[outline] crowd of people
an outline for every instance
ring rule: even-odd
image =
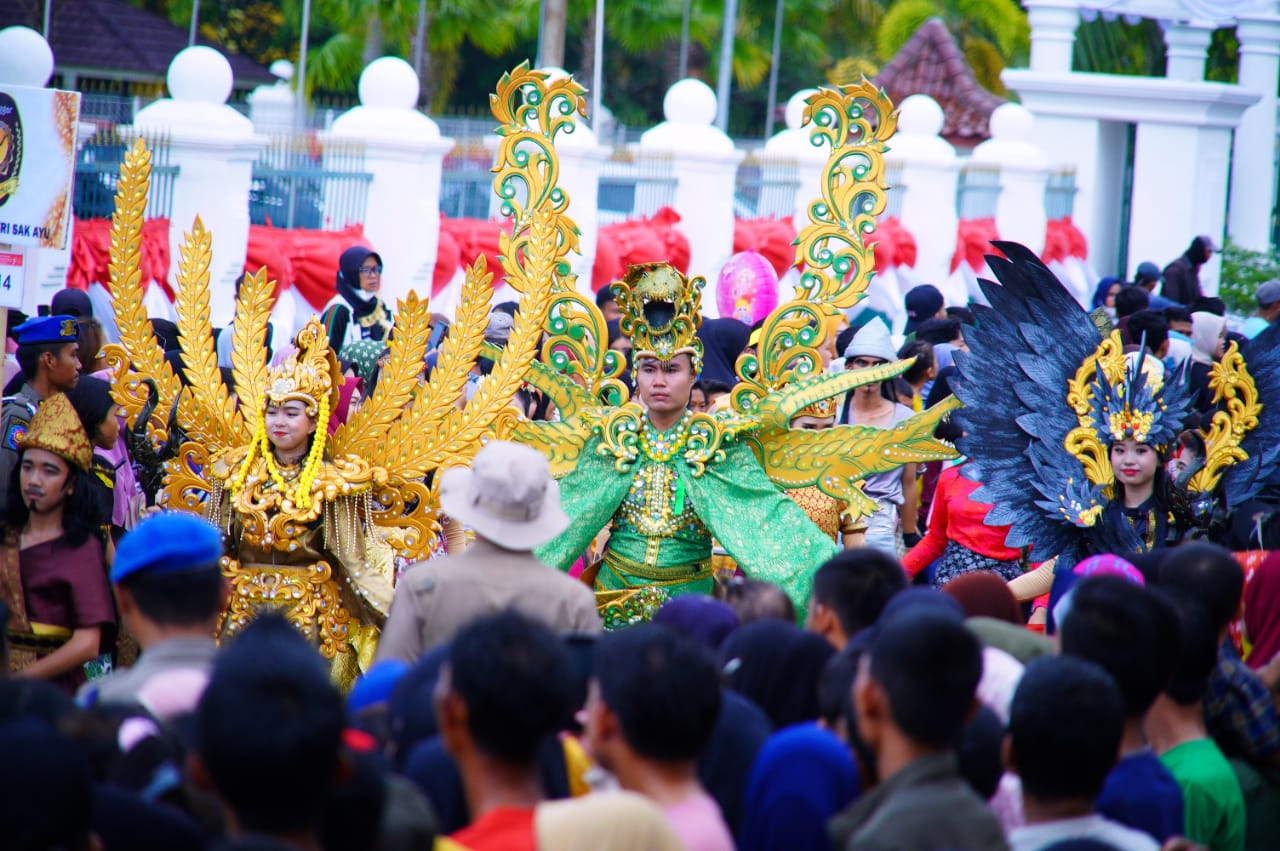
[[[160,511],[146,437],[123,426],[99,357],[103,333],[87,300],[60,293],[51,315],[13,325],[3,415],[0,587],[5,636],[0,694],[0,751],[13,767],[0,795],[5,849],[688,849],[692,851],[988,849],[1267,849],[1280,845],[1280,558],[1264,492],[1211,533],[1194,534],[1168,500],[1205,451],[1203,434],[1221,405],[1211,383],[1231,339],[1220,301],[1202,296],[1196,272],[1216,246],[1200,236],[1166,270],[1144,262],[1132,283],[1103,279],[1089,317],[1105,339],[1114,329],[1137,365],[1110,379],[1099,360],[1097,394],[1127,381],[1112,422],[1143,410],[1182,411],[1174,382],[1144,378],[1148,359],[1166,376],[1187,376],[1186,416],[1175,423],[1098,427],[1114,474],[1096,528],[1117,534],[1018,540],[1031,522],[1014,509],[1001,454],[982,447],[984,416],[1018,419],[1008,409],[952,415],[929,440],[967,453],[948,462],[904,438],[897,458],[860,482],[875,510],[777,484],[744,443],[728,441],[684,468],[697,426],[727,410],[742,354],[760,346],[760,329],[728,317],[668,333],[639,296],[671,267],[637,267],[596,305],[638,401],[632,450],[597,430],[553,459],[514,435],[486,443],[469,465],[439,471],[440,540],[436,556],[370,577],[372,560],[340,561],[324,511],[304,530],[316,564],[349,571],[340,595],[254,587],[256,609],[245,608],[230,537],[250,527],[237,507]],[[951,307],[927,284],[907,292],[905,340],[867,309],[832,324],[822,358],[828,372],[863,376],[833,397],[795,405],[791,432],[853,427],[884,433],[906,428],[948,398],[1033,391],[1006,385],[995,341],[1003,321],[989,307]],[[377,294],[382,258],[365,247],[343,253],[334,297],[313,340],[298,339],[274,364],[283,378],[312,377],[262,400],[261,461],[291,494],[324,428],[331,436],[374,391],[396,326]],[[552,424],[558,415],[532,379],[512,400],[526,422]],[[508,345],[517,306],[498,305],[487,322],[486,355]],[[1259,313],[1239,342],[1280,318],[1280,281],[1258,288]],[[1033,269],[1006,246],[1010,266],[995,271],[1011,292]],[[479,393],[493,360],[479,360],[458,407]],[[1033,446],[1016,449],[1025,468],[1053,465]],[[698,309],[680,275],[673,312]],[[344,376],[311,375],[331,357]],[[259,555],[279,573],[269,534]],[[446,331],[439,316],[426,372]]]

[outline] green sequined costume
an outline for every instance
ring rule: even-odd
[[[723,457],[708,463],[698,475],[682,455],[680,437],[660,453],[647,448],[624,473],[619,471],[616,458],[598,434],[589,437],[572,471],[561,480],[561,502],[573,522],[563,534],[535,551],[543,562],[567,570],[608,523],[613,524],[605,558],[596,579],[597,590],[617,590],[655,585],[672,595],[712,591],[711,549],[713,537],[729,552],[747,576],[777,584],[790,596],[801,618],[807,609],[814,571],[838,551],[834,544],[770,480],[747,445],[729,439],[722,445]],[[669,438],[681,425],[657,437]]]

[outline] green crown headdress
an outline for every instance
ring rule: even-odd
[[[703,348],[696,332],[701,323],[701,293],[706,281],[700,276],[690,279],[668,263],[649,263],[630,266],[623,278],[612,285],[621,314],[620,331],[631,340],[633,360],[646,356],[667,362],[681,354],[690,354],[695,375],[701,371]]]

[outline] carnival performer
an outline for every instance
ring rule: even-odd
[[[391,312],[379,296],[383,269],[381,256],[364,246],[354,246],[341,253],[336,280],[336,293],[326,306],[321,316],[331,346],[335,352],[341,352],[345,345],[364,339],[385,341],[389,338],[393,320]]]
[[[1191,402],[1182,370],[1165,373],[1154,359],[1139,353],[1126,356],[1117,331],[1102,337],[1092,321],[1038,258],[1020,244],[995,243],[1007,258],[987,258],[1000,283],[980,282],[991,307],[976,305],[977,324],[966,333],[970,352],[957,354],[951,389],[966,405],[954,415],[964,432],[957,445],[970,461],[960,469],[963,475],[983,484],[971,494],[972,499],[996,506],[986,515],[987,524],[1012,526],[1004,544],[1011,548],[1031,547],[1031,561],[1057,560],[1018,580],[1018,597],[1028,600],[1049,590],[1055,576],[1067,576],[1081,559],[1103,552],[1126,556],[1177,543],[1184,528],[1171,514],[1172,503],[1162,457],[1180,433]]]
[[[80,420],[67,397],[60,393],[45,398],[19,441],[19,466],[6,486],[12,495],[4,521],[4,538],[0,550],[0,591],[9,611],[8,634],[10,670],[21,675],[50,680],[71,694],[88,679],[86,670],[115,639],[115,613],[89,481],[93,450]]]
[[[149,155],[141,141],[125,156],[112,226],[111,287],[121,343],[106,350],[114,371],[112,389],[130,430],[140,432],[163,461],[162,505],[202,513],[224,532],[227,550],[222,566],[232,591],[219,631],[223,638],[238,632],[264,609],[280,610],[331,662],[334,681],[347,687],[371,662],[393,592],[395,557],[411,561],[426,556],[441,533],[438,471],[467,466],[486,439],[506,437],[518,419],[510,404],[537,352],[555,282],[577,229],[564,215],[568,199],[556,188],[553,137],[585,103],[580,85],[522,67],[503,77],[492,103],[504,146],[494,183],[512,223],[501,260],[506,281],[523,299],[505,347],[495,353],[487,378],[462,409],[456,407],[483,348],[493,286],[483,256],[467,269],[454,324],[425,383],[420,380],[433,322],[428,303],[411,293],[397,305],[396,328],[375,386],[330,436],[328,426],[340,404],[341,370],[323,323],[313,316],[292,341],[288,358],[268,368],[263,356],[274,287],[264,269],[245,277],[237,296],[230,355],[238,405],[223,382],[210,321],[209,290],[212,238],[198,218],[181,246],[176,304],[182,360],[189,386],[181,385],[147,321],[139,270],[139,245],[149,179]],[[523,109],[525,101],[540,106],[536,121]],[[526,156],[523,145],[539,146],[540,155]],[[529,191],[516,200],[516,181]]]
[[[712,536],[731,554],[747,575],[777,583],[801,604],[807,603],[812,572],[837,551],[831,539],[772,483],[746,443],[732,439],[740,424],[735,416],[694,415],[688,409],[691,389],[701,370],[702,346],[695,333],[700,319],[702,279],[690,280],[666,263],[633,266],[614,288],[622,314],[622,331],[631,341],[637,399],[614,410],[600,432],[587,437],[572,471],[561,480],[562,503],[573,522],[565,532],[535,552],[544,562],[567,570],[606,525],[610,527],[609,541],[595,566],[594,585],[600,591],[624,591],[642,587],[659,588],[667,595],[713,591]]]

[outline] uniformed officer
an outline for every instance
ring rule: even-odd
[[[53,393],[69,391],[77,384],[80,370],[78,354],[79,326],[75,317],[68,315],[53,315],[31,319],[13,329],[18,343],[16,358],[26,379],[16,396],[5,397],[0,405],[0,513],[6,509],[13,475],[18,463],[18,438],[26,433],[30,422],[42,400]]]

